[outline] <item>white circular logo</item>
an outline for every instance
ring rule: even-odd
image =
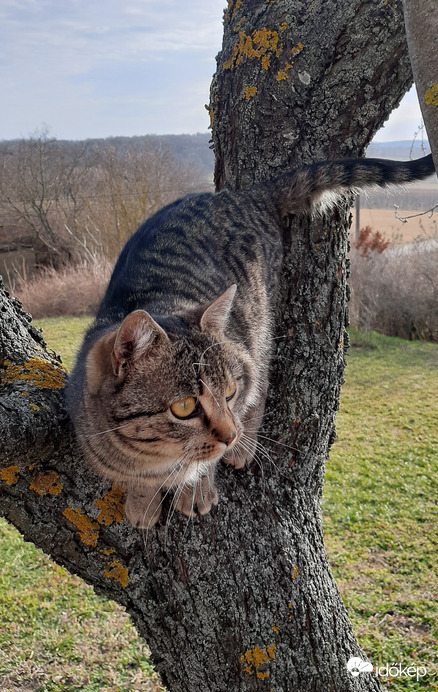
[[[373,672],[373,667],[371,663],[363,660],[358,657],[353,657],[349,659],[347,664],[347,668],[352,675],[356,677],[361,673],[368,672]]]

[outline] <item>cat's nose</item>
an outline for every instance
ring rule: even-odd
[[[228,447],[236,438],[237,433],[235,429],[227,428],[220,430],[216,430],[216,436],[218,440]]]
[[[228,447],[235,440],[237,433],[236,429],[233,427],[224,426],[219,428],[213,429],[212,432],[218,441],[224,444]]]
[[[236,437],[236,431],[230,431],[228,435],[225,435],[219,440],[228,446],[233,442]]]

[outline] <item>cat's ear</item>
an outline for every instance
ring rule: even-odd
[[[129,363],[134,361],[143,356],[152,348],[160,342],[167,341],[168,337],[164,330],[160,327],[146,311],[142,310],[136,310],[128,315],[122,323],[117,332],[111,357],[113,371],[116,376],[120,375]]]
[[[233,302],[237,287],[237,285],[233,284],[218,298],[205,309],[200,320],[200,326],[202,331],[218,334],[224,333],[229,315]]]
[[[91,395],[97,395],[105,378],[112,374],[111,358],[116,332],[113,331],[97,340],[90,350],[85,361],[87,389]]]
[[[92,395],[97,395],[105,379],[113,374],[118,376],[124,373],[127,364],[153,349],[155,345],[168,339],[166,334],[147,312],[139,310],[130,314],[122,323],[118,330],[110,332],[99,339],[91,348],[86,359],[86,378],[88,391]]]

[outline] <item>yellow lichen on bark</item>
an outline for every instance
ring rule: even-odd
[[[236,11],[239,9],[242,4],[242,0],[228,0],[228,7],[226,12],[225,13],[224,18],[224,22],[228,22],[232,20]]]
[[[123,503],[124,499],[124,491],[120,487],[114,486],[102,499],[98,499],[95,503],[100,512],[96,520],[102,525],[108,526],[115,522],[117,523],[121,521],[124,516],[124,507]]]
[[[257,92],[257,88],[255,87],[250,87],[248,86],[244,88],[244,95],[246,100],[248,101],[252,98],[254,97]]]
[[[261,58],[261,65],[262,69],[266,71],[269,69],[270,63],[270,56],[268,53]]]
[[[262,68],[266,70],[268,68],[271,55],[279,56],[283,49],[282,44],[279,43],[279,37],[278,32],[269,30],[265,26],[263,29],[253,31],[250,37],[243,31],[239,31],[239,41],[234,45],[231,58],[223,63],[223,70],[233,69],[240,64],[243,58],[252,59],[262,59]]]
[[[87,516],[81,513],[78,509],[75,510],[68,508],[63,511],[63,516],[78,529],[80,540],[86,545],[94,548],[97,544],[99,533],[99,525]]]
[[[275,658],[276,646],[273,642],[272,644],[263,649],[257,646],[252,649],[245,652],[240,658],[240,663],[244,666],[243,671],[249,675],[253,675],[254,671],[259,679],[265,679],[269,677],[269,673],[265,671],[259,671],[259,668],[263,665],[268,663]]]
[[[15,465],[11,465],[11,466],[1,469],[0,474],[0,478],[6,485],[11,486],[17,483],[19,479],[18,477],[20,471],[19,467]]]
[[[295,56],[300,53],[303,49],[304,48],[303,44],[299,42],[296,46],[291,49],[291,53],[294,57]]]
[[[64,385],[64,378],[65,372],[61,367],[41,358],[35,356],[21,366],[13,365],[8,361],[4,361],[3,365],[4,369],[0,374],[0,384],[5,385],[20,381],[31,384],[37,388],[44,389],[61,389]]]
[[[48,472],[39,472],[31,481],[29,488],[41,496],[48,494],[54,496],[58,495],[62,489],[62,484],[58,481],[59,475],[54,471],[50,471]]]
[[[280,71],[277,73],[276,80],[277,82],[284,81],[288,79],[288,77],[285,71]]]
[[[438,84],[435,83],[426,91],[424,97],[425,103],[427,106],[431,105],[436,106],[438,106]]]
[[[129,582],[128,569],[121,564],[118,560],[113,560],[109,570],[104,570],[104,576],[107,578],[111,578],[115,580],[125,589]]]

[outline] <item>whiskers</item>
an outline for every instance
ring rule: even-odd
[[[121,425],[101,431],[88,435],[87,436],[88,440],[96,437],[99,436],[105,435],[111,432],[127,427],[130,423],[126,423],[122,425]]]
[[[149,502],[146,506],[143,513],[145,519],[156,498],[160,495],[160,501],[156,509],[152,514],[145,528],[143,525],[143,544],[146,551],[149,532],[151,528],[151,523],[155,515],[162,507],[165,500],[168,495],[176,485],[179,475],[183,468],[183,459],[178,459],[172,466],[163,482],[161,484],[157,489]],[[164,487],[167,492],[161,494]]]
[[[203,384],[211,395],[217,406],[220,411],[221,409],[220,405],[213,393],[211,389],[206,383],[204,380],[200,379],[199,381]]]
[[[298,449],[269,437],[264,435],[256,430],[251,430],[247,428],[245,432],[243,432],[239,441],[232,451],[241,457],[254,460],[261,472],[263,483],[265,483],[265,469],[266,463],[279,475],[285,477],[289,476],[288,471],[282,468],[274,461],[274,457],[270,450],[262,443],[262,439],[289,449],[295,453],[299,453]],[[257,439],[254,438],[257,434]],[[250,434],[253,433],[254,437]]]
[[[168,543],[170,526],[176,511],[182,508],[178,506],[185,493],[190,499],[190,503],[184,502],[184,514],[188,514],[182,539],[184,539],[190,521],[195,514],[195,506],[197,501],[203,505],[205,501],[203,494],[202,483],[204,476],[208,479],[208,491],[212,492],[211,478],[204,471],[205,461],[190,462],[187,453],[176,461],[144,509],[143,517],[146,518],[157,497],[160,497],[160,501],[156,509],[152,513],[147,525],[143,522],[143,543],[146,551],[149,532],[154,516],[160,511],[167,497],[171,496],[170,504],[167,515],[164,530],[164,543]],[[196,462],[196,473],[191,475],[190,481],[184,479],[183,472]]]
[[[204,361],[204,357],[207,352],[211,349],[226,343],[225,340],[221,342],[217,341],[207,347],[201,354],[199,362],[193,362],[192,365],[195,375],[198,375],[202,368],[209,364]]]

